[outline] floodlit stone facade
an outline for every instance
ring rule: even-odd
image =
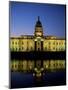
[[[43,28],[41,23],[39,19],[39,17],[37,22],[36,22],[34,35],[22,35],[19,37],[11,37],[10,41],[10,45],[11,51],[18,51],[19,53],[19,51],[23,52],[30,51],[36,51],[34,50],[38,51],[42,51],[40,50],[47,51],[65,51],[65,39],[63,38],[59,38],[55,36],[44,36],[43,33]]]
[[[49,51],[53,52],[57,51],[57,52],[61,51],[65,51],[65,39],[63,38],[59,38],[55,36],[45,36],[43,33],[43,28],[39,18],[38,16],[38,21],[36,23],[35,28],[34,35],[22,35],[18,37],[11,37],[10,40],[10,50],[13,52],[23,52],[38,51]],[[17,60],[13,60],[11,64],[11,69],[14,70],[23,70],[21,71],[33,70],[35,65],[34,60],[31,61],[31,60],[26,61],[28,60],[19,60],[21,61]],[[55,69],[58,69],[65,68],[65,60],[43,60],[43,68],[46,69],[53,69],[51,70]]]

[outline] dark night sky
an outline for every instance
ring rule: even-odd
[[[32,35],[34,34],[35,26],[37,19],[38,16],[40,16],[40,20],[43,26],[43,29],[44,35],[53,35],[59,37],[65,37],[65,5],[61,5],[47,4],[30,3],[16,2],[10,2],[10,36],[14,36],[25,35]]]

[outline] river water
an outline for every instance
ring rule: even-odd
[[[61,85],[65,85],[66,83],[66,74],[65,70],[60,70],[62,71],[52,72],[48,72],[43,75],[42,78],[35,78],[33,75],[33,73],[29,73],[17,72],[11,72],[10,80],[11,78],[10,82],[11,80],[10,85],[11,83],[11,88],[21,88],[30,87],[34,87],[47,86],[52,86]]]

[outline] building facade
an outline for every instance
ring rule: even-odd
[[[55,36],[45,36],[43,32],[43,27],[39,17],[38,18],[38,19],[35,25],[35,28],[34,35],[22,35],[18,37],[11,37],[10,40],[10,50],[13,52],[23,52],[38,51],[47,51],[51,52],[49,51],[54,52],[65,51],[65,39],[63,38],[59,38]],[[19,60],[21,61],[17,60],[13,60],[12,62],[11,60],[11,69],[14,70],[19,70],[19,69],[23,71],[29,70],[33,70],[35,66],[34,60],[31,61],[31,60],[26,61],[28,60]],[[48,69],[53,69],[51,70],[55,69],[59,69],[63,68],[64,70],[65,66],[65,60],[43,60],[43,67],[45,70]],[[40,63],[40,60],[37,62]]]

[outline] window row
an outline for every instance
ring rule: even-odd
[[[31,50],[33,50],[33,47],[27,48],[22,47],[20,48],[12,48],[13,52],[15,49],[16,51],[19,50],[28,50],[26,51]]]
[[[50,42],[47,44],[51,45],[50,44],[56,45],[54,44],[59,45],[65,45],[65,43],[63,42]]]
[[[59,42],[52,42],[54,43],[50,42],[49,41],[49,45],[53,44],[54,45],[65,45],[65,43],[61,42],[63,43]],[[21,42],[12,42],[12,45],[15,45],[13,44],[17,45],[21,44],[22,45],[25,43],[23,42],[19,43]],[[40,45],[40,43],[37,44]],[[28,42],[27,43],[28,45]]]
[[[15,67],[18,71],[19,68],[19,70],[24,69],[29,69],[27,70],[32,69],[33,69],[35,65],[34,63],[29,64],[29,66],[26,62],[25,66],[23,65],[17,64],[19,65],[15,64],[12,64],[11,69],[15,69]],[[43,64],[43,67],[46,68],[65,68],[65,64],[63,63],[64,64],[60,63],[53,63],[55,64],[50,63],[50,64],[45,65],[47,64]],[[49,65],[48,66],[48,67],[45,66]]]
[[[21,42],[15,42],[13,40],[12,44],[17,44],[15,45],[19,44],[21,44],[19,43]],[[24,44],[24,42],[22,42],[20,43],[22,44]]]
[[[46,47],[45,46],[45,50],[64,50],[64,48],[56,48],[54,47],[52,48],[48,47],[50,48]]]

